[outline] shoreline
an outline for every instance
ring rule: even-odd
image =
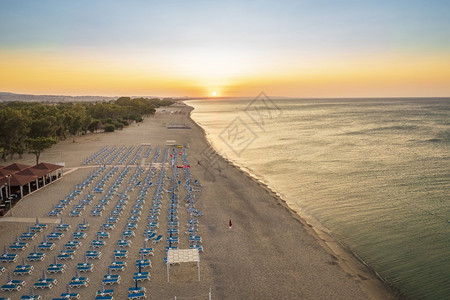
[[[208,138],[205,129],[192,118],[191,114],[195,108],[187,104],[186,105],[192,108],[188,115],[190,119],[203,133],[203,137],[208,146],[230,166],[235,168],[240,171],[243,175],[257,184],[286,209],[291,213],[292,218],[303,224],[308,231],[326,251],[338,258],[338,263],[341,268],[355,279],[366,294],[373,299],[402,299],[400,292],[390,285],[388,281],[386,280],[374,270],[362,259],[358,255],[336,240],[332,236],[328,231],[318,220],[302,211],[301,207],[295,207],[283,198],[278,192],[252,174],[245,168],[218,153]],[[364,278],[364,280],[359,279]]]

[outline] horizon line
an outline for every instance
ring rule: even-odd
[[[239,99],[243,98],[248,99],[248,98],[253,99],[258,97],[262,93],[263,93],[270,99],[418,99],[422,98],[435,99],[446,99],[450,98],[450,94],[449,96],[381,96],[383,97],[375,96],[358,96],[345,97],[341,96],[331,97],[317,97],[283,96],[268,96],[265,92],[260,92],[257,96],[219,96],[215,97],[207,96],[167,96],[145,95],[123,95],[117,96],[95,95],[80,95],[58,94],[34,94],[22,93],[6,92],[0,91],[0,95],[5,94],[20,96],[21,95],[27,96],[48,97],[70,97],[74,98],[93,97],[118,98],[122,97],[139,98],[169,98],[177,100],[203,100],[207,99],[210,100],[233,99]]]

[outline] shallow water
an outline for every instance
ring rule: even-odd
[[[270,99],[263,96],[257,99],[200,100],[188,101],[195,109],[192,114],[193,119],[205,129],[208,138],[218,152],[265,183],[282,196],[286,201],[319,221],[338,240],[354,252],[383,277],[407,296],[414,299],[450,299],[450,196],[450,99]]]

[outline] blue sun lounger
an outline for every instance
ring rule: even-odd
[[[53,250],[54,246],[55,246],[53,242],[41,242],[38,247],[39,250]]]
[[[148,248],[142,248],[139,250],[139,254],[145,256],[149,256],[147,255],[154,256],[154,252],[152,247],[151,249],[150,247]]]
[[[21,287],[20,285],[9,283],[7,283],[3,285],[2,284],[1,289],[3,291],[20,291]]]
[[[105,275],[102,281],[103,286],[104,285],[107,285],[120,284],[120,275],[115,275],[107,274],[109,275]]]
[[[148,272],[140,272],[142,273],[137,272],[135,274],[134,272],[133,279],[135,281],[142,281],[149,280],[150,278],[150,273]]]
[[[69,230],[71,226],[68,224],[60,224],[56,226],[56,230],[59,231],[67,231]]]
[[[101,231],[97,232],[97,234],[98,238],[105,239],[105,238],[109,238],[110,236],[109,232],[104,231]]]
[[[141,268],[152,268],[151,262],[150,259],[142,259],[140,260],[136,260],[136,266],[138,269],[140,265]]]
[[[143,298],[146,298],[146,296],[144,292],[140,292],[138,293],[134,293],[128,294],[128,299],[131,300],[135,300]]]
[[[3,262],[16,262],[17,260],[17,256],[18,258],[17,254],[11,253],[3,253],[0,257],[0,261]]]
[[[109,202],[110,198],[111,197],[106,197],[106,195],[103,199],[99,200],[99,204],[102,205],[108,205],[110,201]]]
[[[86,287],[88,286],[89,279],[86,277],[81,277],[77,276],[79,277],[72,277],[72,278],[69,284],[69,287],[72,288]]]
[[[147,217],[147,221],[150,222],[155,222],[159,221],[159,217],[156,215],[150,215]]]
[[[128,251],[126,250],[114,250],[114,255],[116,259],[120,259],[127,258],[128,256]]]
[[[76,249],[80,247],[82,242],[78,241],[70,240],[72,241],[68,241],[64,246],[65,247],[68,249]]]
[[[84,232],[76,231],[78,232],[74,232],[72,236],[75,239],[85,239],[86,235],[86,233]]]
[[[101,289],[103,290],[98,290],[96,294],[97,298],[99,296],[113,296],[114,290],[112,289]]]
[[[105,206],[101,204],[98,204],[94,206],[94,210],[103,211],[105,208]]]
[[[154,239],[156,237],[156,233],[154,229],[153,231],[152,229],[150,230],[145,230],[144,233],[144,237],[147,239]]]
[[[198,225],[198,220],[196,219],[188,219],[187,222],[187,224],[192,225]]]
[[[15,285],[24,286],[26,285],[26,281],[24,280],[18,279],[14,279],[16,280],[8,280],[6,284],[10,284]]]
[[[93,246],[95,248],[99,248],[103,247],[106,243],[105,241],[99,240],[93,240],[91,244],[91,246]]]
[[[137,216],[133,215],[135,216],[131,216],[128,218],[128,222],[139,222],[140,218],[141,217]]]
[[[15,269],[13,273],[15,275],[30,275],[32,272],[32,270],[30,269]]]
[[[134,237],[135,235],[136,234],[132,231],[130,230],[126,230],[122,232],[122,234],[123,238],[130,237]]]
[[[72,210],[69,212],[69,216],[72,217],[78,217],[82,215],[82,211],[76,210]]]
[[[169,245],[172,244],[178,244],[179,242],[179,238],[177,237],[167,237],[167,239],[166,240]]]
[[[30,226],[29,229],[31,232],[36,232],[34,233],[42,232],[43,230],[43,228],[39,226]]]
[[[138,226],[136,222],[128,222],[126,225],[126,229],[128,230],[137,229]]]
[[[54,217],[59,216],[61,213],[61,211],[59,210],[52,210],[46,214],[49,215],[47,216]]]
[[[45,283],[49,283],[53,285],[56,285],[58,283],[57,279],[51,278],[41,278],[37,280],[39,281],[37,282]]]
[[[81,204],[76,204],[78,205],[74,205],[74,210],[76,211],[80,211],[80,212],[84,210],[85,210],[85,205]]]
[[[120,210],[114,210],[111,212],[111,216],[119,217],[122,213]]]
[[[141,286],[142,287],[137,287],[133,286],[128,289],[128,293],[130,294],[143,293],[141,292],[145,293],[146,292],[146,288]]]
[[[148,213],[151,215],[158,215],[160,213],[160,209],[158,208],[153,208],[149,209]]]
[[[92,200],[91,199],[84,199],[80,201],[80,205],[84,205],[82,206],[86,205],[90,205],[92,202]]]
[[[81,272],[93,272],[94,266],[92,263],[78,263],[76,269]]]
[[[100,259],[102,255],[103,254],[99,251],[91,250],[86,252],[86,258],[89,259]]]
[[[25,242],[21,242],[15,241],[17,242],[13,242],[9,247],[10,250],[24,250],[29,244]]]
[[[36,289],[40,288],[41,289],[51,289],[53,286],[54,285],[49,282],[41,282],[37,281],[39,282],[34,283],[33,288]]]
[[[177,227],[179,226],[179,222],[177,221],[168,221],[168,227],[175,228],[173,227]]]
[[[110,270],[113,271],[124,271],[126,266],[126,262],[118,261],[113,261],[109,267]]]
[[[159,228],[159,223],[157,222],[151,222],[146,226],[149,227],[151,229]]]
[[[20,269],[29,269],[33,270],[34,268],[34,266],[32,265],[25,264],[24,259],[23,262],[21,265],[17,265],[15,269],[17,270]]]
[[[62,293],[61,296],[62,299],[80,299],[80,295],[77,293]]]
[[[139,210],[131,210],[130,215],[138,215],[138,216],[142,214],[143,213]]]
[[[130,247],[132,243],[131,240],[121,239],[123,240],[118,240],[118,243],[117,243],[119,247]]]
[[[76,281],[73,280],[69,282],[69,284],[70,288],[74,288],[87,287],[88,285],[89,284],[85,281]]]
[[[13,274],[16,275],[27,275],[31,274],[34,267],[30,265],[17,265],[15,269],[14,270]]]
[[[59,232],[53,232],[48,235],[45,237],[49,240],[57,240],[61,239],[64,235],[63,233]]]
[[[118,220],[118,217],[108,217],[106,222],[109,224],[113,224],[118,222],[119,218]]]
[[[73,252],[63,251],[61,251],[60,254],[57,255],[57,259],[60,260],[66,260],[75,258],[73,256]]]
[[[94,217],[98,217],[102,216],[102,211],[97,209],[93,209],[95,210],[91,210],[90,215]]]
[[[200,236],[189,236],[189,242],[192,243],[202,243],[202,240]]]
[[[55,206],[54,205],[53,211],[57,211],[62,212],[62,211],[66,206],[67,205],[71,203],[69,202],[68,202],[61,200],[63,201],[59,201],[61,202]]]
[[[179,230],[177,229],[168,229],[167,231],[167,235],[177,235],[179,234]]]
[[[77,227],[79,231],[85,231],[89,229],[89,225],[87,224],[79,224]]]
[[[158,235],[152,242],[154,244],[155,244],[161,241],[163,237],[162,235]]]
[[[186,234],[191,235],[196,235],[198,231],[198,229],[196,228],[188,228],[185,232]]]
[[[34,294],[32,295],[22,295],[20,299],[21,300],[40,300],[43,298],[39,295]]]
[[[65,271],[65,265],[63,264],[50,264],[47,269],[47,272],[50,273],[64,273]]]
[[[105,230],[110,230],[114,229],[115,225],[114,223],[105,223],[102,225],[104,231]]]
[[[109,267],[109,271],[110,270],[115,272],[116,271],[124,271],[125,269],[126,268],[122,265],[110,265]]]
[[[19,238],[21,240],[33,240],[35,238],[36,234],[37,233],[31,232],[25,232],[21,234]]]
[[[112,300],[113,298],[113,296],[109,296],[105,295],[106,296],[97,296],[96,295],[95,300]]]
[[[37,252],[34,252],[30,253],[27,257],[27,261],[43,261],[44,257],[45,257],[45,253]]]

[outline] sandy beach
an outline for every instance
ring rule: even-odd
[[[173,265],[170,270],[170,283],[167,282],[166,266],[163,260],[165,256],[165,240],[153,246],[155,254],[152,258],[151,279],[138,285],[147,287],[147,299],[207,299],[210,291],[213,299],[395,299],[396,295],[365,266],[323,232],[316,230],[273,193],[222,158],[212,150],[205,139],[203,130],[189,118],[191,108],[182,104],[158,110],[157,114],[127,128],[113,133],[98,133],[77,137],[74,144],[70,138],[43,152],[40,162],[65,163],[65,174],[63,178],[39,191],[24,198],[0,221],[0,245],[9,245],[34,222],[36,217],[50,226],[34,240],[26,250],[20,252],[17,263],[0,263],[6,270],[0,277],[0,283],[5,284],[8,272],[12,273],[15,267],[52,228],[59,218],[49,218],[46,213],[84,179],[98,167],[93,165],[82,166],[84,160],[105,146],[136,146],[150,143],[155,149],[158,145],[164,148],[167,140],[175,140],[177,144],[186,146],[192,176],[200,181],[203,186],[197,196],[197,208],[204,213],[199,219],[199,232],[204,250],[200,255],[201,280],[197,281],[197,266],[193,264]],[[66,273],[48,276],[58,279],[59,283],[51,290],[35,291],[45,299],[56,297],[66,290],[66,285],[75,274],[75,265],[83,260],[83,253],[89,249],[90,242],[113,206],[109,204],[101,218],[91,217],[86,210],[81,218],[69,218],[66,209],[63,214],[64,221],[74,228],[86,217],[90,224],[90,229],[72,261],[66,261]],[[95,267],[93,272],[83,273],[90,279],[89,288],[74,289],[84,299],[94,299],[111,260],[116,241],[120,236],[131,208],[129,204],[102,250],[102,259],[93,261]],[[152,189],[144,206],[143,215],[133,237],[126,270],[118,273],[121,277],[121,284],[109,288],[114,288],[114,299],[126,299],[128,288],[134,286],[132,276],[136,269],[133,262],[139,258],[138,252],[144,241],[143,234],[146,222],[145,213],[151,205]],[[22,277],[11,276],[26,280],[27,284],[20,292],[0,292],[1,296],[16,299],[29,292],[29,288],[42,276],[42,272],[53,261],[53,257],[71,237],[67,233],[42,262],[29,263],[35,266],[33,273]],[[188,248],[189,244],[185,236],[183,226],[189,216],[184,209],[180,209],[180,248]],[[7,165],[15,162],[34,165],[35,157],[28,154],[24,158],[1,163]],[[166,125],[173,122],[190,124],[191,129],[167,129]],[[159,233],[165,235],[167,219],[161,216]],[[136,197],[137,189],[129,193],[131,204]],[[163,211],[167,208],[168,196],[164,195]],[[180,189],[180,203],[186,193]],[[129,173],[134,173],[135,165]],[[232,229],[228,227],[232,219]],[[149,158],[145,163],[148,168]]]

